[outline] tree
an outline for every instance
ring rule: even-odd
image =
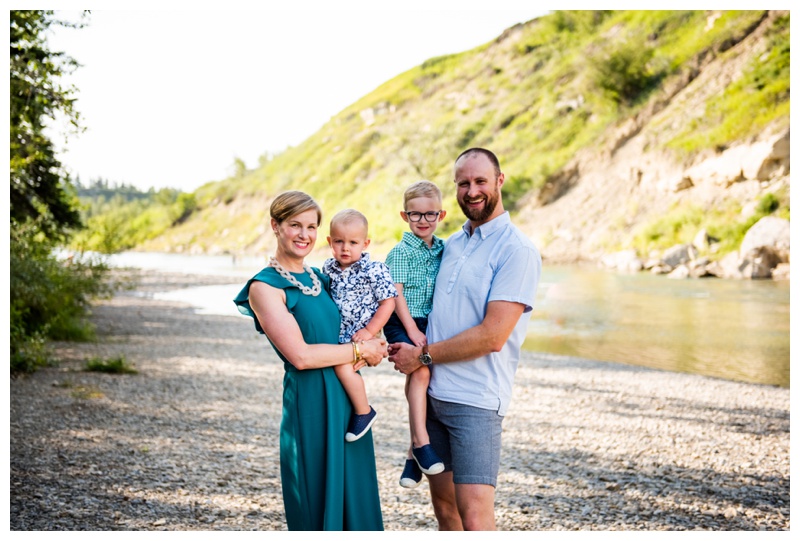
[[[61,164],[56,158],[53,144],[44,132],[47,121],[54,119],[59,112],[77,129],[80,116],[74,108],[74,88],[62,86],[60,78],[77,67],[75,60],[63,53],[49,50],[45,34],[52,25],[82,26],[55,19],[52,11],[43,10],[15,11],[10,11],[10,197],[12,226],[31,220],[37,222],[42,230],[49,235],[80,225],[80,216],[67,189],[68,182],[61,170]]]
[[[61,86],[60,77],[78,65],[63,53],[49,51],[45,33],[52,25],[83,26],[55,20],[52,11],[10,11],[10,236],[10,361],[12,373],[34,370],[49,361],[46,339],[85,339],[93,337],[93,328],[85,319],[89,299],[111,292],[104,279],[106,264],[75,257],[62,261],[53,252],[82,222],[74,203],[73,187],[62,171],[52,143],[45,133],[46,125],[60,113],[77,128],[79,116],[74,108],[73,89]]]

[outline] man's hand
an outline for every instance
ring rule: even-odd
[[[419,360],[420,353],[419,348],[406,343],[397,343],[389,345],[389,355],[388,360],[395,365],[395,370],[407,375],[410,374],[422,366]]]

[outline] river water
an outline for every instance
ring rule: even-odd
[[[528,350],[691,373],[740,381],[788,387],[790,382],[790,281],[736,281],[711,278],[703,279],[674,280],[645,273],[621,274],[591,267],[545,265],[524,348]],[[198,312],[241,317],[231,301],[244,282],[264,265],[264,258],[234,259],[230,256],[195,256],[127,252],[109,257],[109,264],[175,272],[226,275],[231,277],[231,285],[197,287],[159,294],[160,298],[189,302]]]

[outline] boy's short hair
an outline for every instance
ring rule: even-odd
[[[407,210],[409,201],[416,198],[425,197],[436,199],[441,203],[442,201],[442,196],[441,191],[436,184],[427,180],[420,180],[410,185],[404,192],[404,210]]]
[[[340,211],[333,216],[330,223],[330,230],[333,230],[336,226],[348,224],[356,222],[360,223],[364,227],[365,233],[368,232],[368,220],[362,213],[354,209],[345,209]]]

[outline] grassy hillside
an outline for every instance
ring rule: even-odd
[[[463,222],[452,193],[451,164],[456,155],[469,146],[485,146],[497,152],[507,177],[503,198],[512,212],[537,195],[579,153],[606,152],[611,134],[627,119],[663,108],[663,101],[679,92],[713,59],[721,59],[767,20],[767,11],[582,11],[553,13],[509,29],[493,41],[466,52],[432,59],[390,80],[339,113],[306,141],[237,176],[203,186],[194,193],[195,211],[155,239],[139,244],[141,249],[209,253],[263,253],[270,248],[267,208],[272,197],[283,190],[300,188],[320,201],[327,219],[342,208],[357,207],[369,217],[375,247],[393,244],[405,230],[398,216],[405,186],[424,177],[437,183],[446,194],[445,207],[451,211],[441,231],[445,237]],[[672,120],[656,144],[680,161],[752,136],[768,127],[789,126],[789,15],[771,19],[755,58],[724,91],[693,107],[701,112]]]

